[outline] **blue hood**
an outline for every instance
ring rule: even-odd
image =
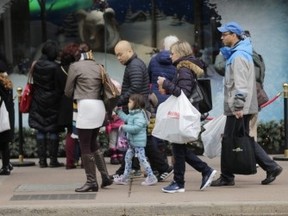
[[[172,61],[170,57],[170,51],[162,50],[164,51],[161,51],[157,54],[155,58],[156,58],[157,62],[158,62],[163,65],[171,65],[172,63]]]
[[[243,57],[247,58],[247,60],[251,60],[252,59],[253,49],[251,42],[251,41],[248,37],[247,39],[241,40],[233,47],[229,49],[231,50],[226,52],[226,53],[228,56],[229,63],[235,56],[234,55],[232,59],[231,57],[237,50],[237,55],[241,55]]]

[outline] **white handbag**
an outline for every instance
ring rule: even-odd
[[[8,112],[4,101],[2,101],[2,103],[0,107],[0,132],[3,132],[11,129],[10,127],[9,114]]]
[[[183,92],[181,94],[178,98],[172,95],[169,97],[162,103],[158,107],[156,115],[155,126],[151,134],[156,137],[170,142],[182,144],[197,140],[199,134],[201,130],[201,126],[200,119],[201,115],[197,109],[192,105]]]
[[[222,115],[219,116],[211,120],[203,126],[205,129],[205,131],[201,133],[201,139],[203,144],[204,150],[204,151],[203,155],[211,159],[213,158],[221,155],[221,143],[226,121],[226,116],[222,114]]]

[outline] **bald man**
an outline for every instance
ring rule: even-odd
[[[117,106],[121,106],[124,107],[124,111],[128,111],[127,108],[129,97],[132,94],[136,93],[144,95],[146,98],[147,109],[149,110],[149,104],[148,100],[149,90],[149,77],[146,65],[142,60],[138,58],[136,52],[135,54],[132,45],[128,41],[122,40],[117,43],[114,49],[117,58],[121,64],[126,66],[125,69],[122,84],[121,96],[120,97]]]
[[[122,40],[117,43],[114,49],[117,58],[121,64],[126,66],[125,69],[122,84],[121,94],[117,106],[119,107],[121,106],[124,112],[128,113],[128,103],[130,95],[136,93],[144,95],[146,98],[146,106],[149,111],[149,104],[148,100],[149,90],[149,77],[146,65],[142,60],[138,58],[131,45],[128,41]],[[141,173],[140,168],[139,162],[137,158],[133,158],[132,169],[136,171],[134,175],[136,175]],[[125,160],[123,160],[120,167],[116,172],[115,175],[122,175],[124,171],[125,165]]]

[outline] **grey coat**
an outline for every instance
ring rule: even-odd
[[[227,60],[225,73],[224,86],[224,114],[228,116],[233,114],[234,110],[235,111],[243,110],[244,115],[250,114],[254,114],[258,112],[258,106],[256,90],[256,83],[255,76],[254,65],[252,57],[252,46],[250,40],[246,39],[238,42],[235,46],[231,48],[231,54]]]
[[[76,62],[70,65],[67,79],[65,89],[65,95],[69,97],[73,97],[75,100],[82,99],[101,99],[101,94],[102,82],[101,78],[100,67],[95,61],[91,60],[81,60],[83,61]]]

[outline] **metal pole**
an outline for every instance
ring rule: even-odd
[[[23,126],[22,113],[21,113],[19,108],[21,97],[22,92],[22,88],[17,88],[18,100],[18,116],[19,132],[19,162],[22,163],[23,161],[23,141],[24,143],[23,136]]]
[[[19,162],[12,162],[12,165],[15,166],[34,166],[35,164],[35,162],[24,162],[24,156],[23,145],[24,141],[23,134],[23,126],[22,113],[21,113],[19,108],[20,106],[20,104],[22,92],[23,89],[20,87],[17,88],[18,100],[18,114],[19,136]]]
[[[288,160],[288,83],[284,83],[283,85],[284,105],[284,142],[285,146],[284,155],[283,157],[275,157],[272,159],[277,160]]]

